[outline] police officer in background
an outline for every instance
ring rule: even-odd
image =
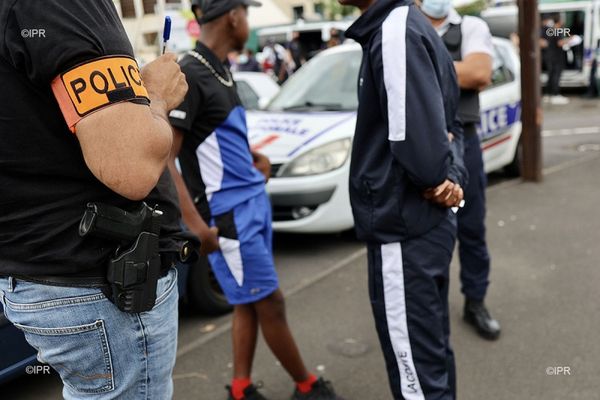
[[[481,145],[476,126],[480,119],[479,92],[490,84],[493,71],[493,47],[491,34],[484,20],[470,16],[461,17],[452,7],[452,0],[421,0],[421,8],[443,40],[454,61],[459,83],[461,94],[458,114],[464,126],[464,162],[469,174],[469,182],[465,190],[465,207],[458,212],[458,236],[462,291],[466,298],[464,309],[464,319],[475,327],[478,333],[486,339],[495,340],[500,336],[500,324],[491,317],[484,303],[490,269],[490,259],[485,237],[485,191],[487,182],[484,169]]]
[[[61,375],[64,399],[170,399],[173,391],[171,375],[175,361],[177,334],[177,273],[173,266],[182,243],[177,237],[179,214],[173,183],[164,171],[173,140],[167,114],[182,101],[188,87],[174,55],[164,55],[140,71],[112,0],[83,1],[68,0],[0,2],[0,133],[0,296],[6,317],[25,334],[27,341],[38,350],[38,358],[53,367]],[[95,203],[93,217],[82,238],[79,227],[88,203]],[[132,251],[120,256],[133,262],[110,276],[111,266],[122,266],[114,256],[118,249]],[[113,234],[115,225],[127,226],[119,240]],[[95,236],[98,221],[103,221],[104,237]],[[122,240],[139,229],[138,241]],[[139,221],[123,217],[142,216]],[[142,199],[153,208],[145,208]],[[138,247],[142,240],[148,247]]]

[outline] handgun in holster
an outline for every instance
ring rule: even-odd
[[[79,230],[80,236],[91,235],[120,243],[114,255],[109,261],[107,271],[108,287],[102,292],[122,311],[130,313],[138,313],[151,310],[154,306],[156,299],[156,291],[161,268],[161,261],[159,251],[159,241],[160,223],[163,213],[155,207],[153,209],[143,202],[135,211],[129,212],[110,205],[99,203],[88,203],[85,213],[80,223]]]

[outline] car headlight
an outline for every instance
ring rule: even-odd
[[[279,177],[285,177],[304,176],[321,174],[332,171],[339,168],[344,165],[349,155],[351,146],[351,141],[348,137],[347,139],[338,140],[321,146],[303,154],[283,167]]]

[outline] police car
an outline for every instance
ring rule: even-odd
[[[273,165],[272,178],[267,186],[273,205],[273,226],[276,231],[307,233],[339,232],[351,228],[353,224],[348,192],[349,160],[356,119],[357,99],[357,79],[362,53],[359,44],[351,43],[324,51],[311,60],[289,79],[265,111],[249,112],[247,118],[251,147],[269,157]],[[478,131],[482,139],[486,173],[503,168],[511,174],[519,174],[521,124],[520,119],[520,64],[512,43],[505,39],[493,38],[495,50],[493,84],[480,94],[482,112]]]

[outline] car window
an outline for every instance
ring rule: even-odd
[[[492,83],[491,87],[495,87],[512,82],[515,80],[514,74],[506,64],[505,59],[506,55],[503,50],[500,46],[494,46],[493,68]]]
[[[323,53],[307,63],[286,82],[279,93],[270,104],[268,108],[275,111],[308,109],[321,110],[356,110],[358,106],[357,84],[362,54],[358,48],[358,50],[329,53]]]
[[[250,110],[259,110],[259,97],[250,86],[247,82],[243,81],[236,81],[237,90],[238,94],[243,105],[245,109]]]

